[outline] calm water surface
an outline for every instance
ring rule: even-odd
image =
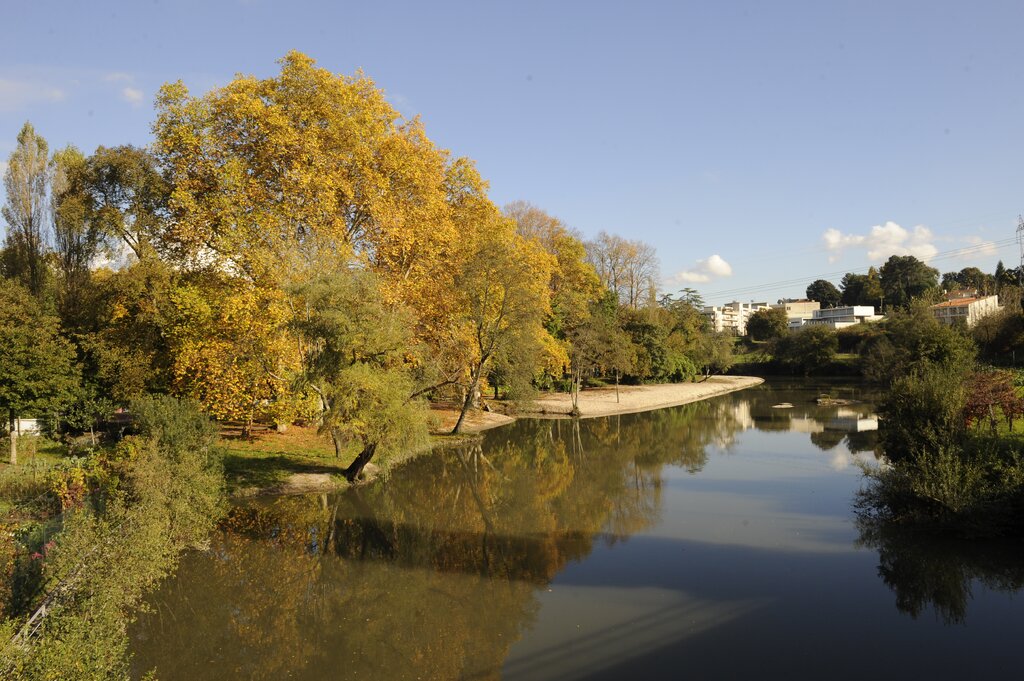
[[[160,679],[296,679],[873,678],[1019,678],[1023,665],[1024,602],[1013,594],[1024,585],[1024,559],[1018,546],[963,546],[856,524],[851,504],[862,478],[856,460],[875,461],[874,395],[856,387],[776,383],[695,404],[650,413],[579,421],[530,420],[488,432],[481,445],[420,458],[398,469],[386,484],[339,494],[284,498],[237,506],[206,552],[189,555],[133,630],[137,675],[155,667]],[[855,403],[824,408],[814,400],[827,389]]]

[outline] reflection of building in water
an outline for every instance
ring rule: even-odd
[[[825,431],[825,425],[819,420],[811,416],[795,416],[790,419],[790,426],[789,430],[793,432],[810,433],[817,433]]]
[[[738,430],[748,430],[754,428],[754,419],[751,408],[751,402],[745,399],[736,402],[733,406],[733,417]]]
[[[874,431],[878,430],[878,419],[876,415],[871,415],[863,416],[855,410],[850,409],[840,408],[837,412],[836,416],[828,421],[827,429],[832,430],[846,432],[861,432]]]

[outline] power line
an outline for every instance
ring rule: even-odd
[[[705,294],[705,299],[727,297],[733,297],[788,288],[819,279],[824,279],[828,280],[834,277],[840,277],[848,273],[859,274],[866,274],[870,267],[840,270],[817,275],[808,275],[795,278],[741,287],[723,289]],[[942,252],[922,261],[928,263],[946,260],[989,251],[1002,249],[1020,241],[1017,236],[998,240],[983,242],[969,246]],[[1024,242],[1022,242],[1022,265],[1024,265]]]

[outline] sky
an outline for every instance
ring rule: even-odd
[[[823,277],[838,285],[844,272],[863,272],[894,254],[918,256],[944,273],[973,265],[991,272],[1000,258],[1009,267],[1020,264],[1021,252],[1015,239],[1024,175],[1020,152],[1024,138],[1024,61],[1018,55],[1024,3],[927,1],[717,2],[508,2],[329,2],[258,0],[158,0],[67,2],[5,0],[0,25],[0,173],[25,121],[30,121],[55,149],[70,143],[89,153],[100,145],[149,144],[155,91],[164,83],[181,79],[196,96],[226,83],[237,73],[268,77],[277,72],[276,60],[295,48],[333,72],[350,75],[361,68],[405,117],[419,116],[435,144],[475,160],[497,204],[526,199],[592,239],[602,230],[654,245],[660,258],[663,292],[695,287],[709,303],[801,297],[810,281]]]

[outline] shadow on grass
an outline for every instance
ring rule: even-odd
[[[230,491],[251,487],[266,489],[284,483],[290,475],[303,473],[308,474],[341,474],[345,467],[342,459],[314,459],[298,458],[294,456],[276,455],[257,457],[250,455],[242,455],[229,451],[224,458],[225,477]]]

